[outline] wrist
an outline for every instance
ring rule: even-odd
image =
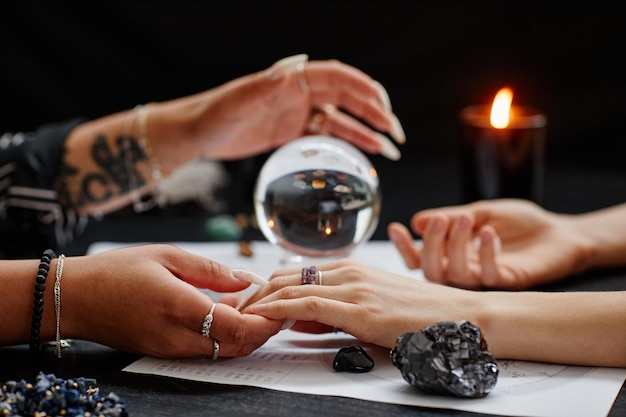
[[[159,167],[164,177],[168,176],[181,166],[200,156],[198,151],[193,146],[196,115],[198,111],[193,101],[187,98],[170,101],[150,104],[145,132],[151,151],[151,155],[154,161]]]
[[[571,230],[575,235],[574,241],[577,245],[579,261],[578,272],[583,272],[590,269],[610,267],[624,265],[623,255],[626,251],[626,240],[619,231],[619,226],[623,221],[619,206],[611,208],[574,216],[571,216]]]
[[[572,266],[571,274],[581,274],[589,270],[594,268],[597,261],[600,247],[598,242],[588,228],[587,221],[583,215],[560,215],[564,218],[562,227],[567,230],[570,237],[570,241],[573,247]]]
[[[492,291],[475,293],[477,300],[477,318],[475,324],[479,326],[484,337],[488,344],[488,349],[497,359],[515,359],[520,357],[516,350],[523,342],[523,338],[531,329],[526,327],[524,317],[530,307],[519,302],[520,297],[510,296],[515,293]]]

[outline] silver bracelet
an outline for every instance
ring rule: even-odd
[[[63,270],[64,262],[65,255],[61,254],[58,258],[56,269],[56,279],[54,287],[54,303],[56,319],[56,338],[55,351],[57,358],[61,358],[61,350],[62,344],[60,334],[60,326],[61,304],[61,300],[60,287]]]
[[[149,109],[149,104],[145,104],[141,105],[137,105],[134,110],[137,114],[138,132],[138,143],[143,153],[145,154],[147,162],[150,168],[153,180],[157,183],[164,178],[162,171],[158,163],[153,154],[152,149],[148,141],[147,130],[147,121]]]

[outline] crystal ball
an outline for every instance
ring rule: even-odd
[[[272,153],[259,172],[254,192],[254,201],[256,218],[259,228],[268,241],[277,244],[294,255],[313,257],[346,257],[355,247],[369,239],[377,226],[381,208],[381,195],[378,175],[372,164],[362,152],[347,142],[328,136],[307,136],[285,144]]]

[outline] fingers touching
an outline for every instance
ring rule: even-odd
[[[451,207],[434,210],[425,210],[416,214],[411,221],[413,230],[421,236],[422,244],[418,250],[412,242],[410,232],[402,225],[389,225],[389,234],[408,266],[422,268],[425,277],[431,281],[465,288],[492,287],[502,284],[501,271],[497,261],[500,253],[500,239],[496,231],[491,225],[478,225],[473,211],[462,207]]]
[[[496,260],[496,258],[501,249],[501,242],[494,228],[490,226],[485,226],[480,230],[479,237],[480,242],[479,253],[480,265],[482,273],[481,276],[481,281],[483,285],[489,287],[502,286],[502,278]]]

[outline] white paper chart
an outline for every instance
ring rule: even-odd
[[[223,384],[247,385],[292,392],[348,397],[383,402],[439,408],[444,408],[511,416],[544,417],[603,417],[607,415],[626,375],[626,369],[580,367],[517,361],[498,361],[500,371],[496,388],[482,399],[465,399],[424,394],[404,381],[399,371],[391,363],[387,349],[363,344],[344,334],[310,335],[287,330],[281,332],[249,357],[218,359],[168,360],[145,357],[126,367],[124,371]],[[376,363],[372,372],[356,374],[336,372],[332,369],[332,361],[339,348],[353,344],[364,345]]]

